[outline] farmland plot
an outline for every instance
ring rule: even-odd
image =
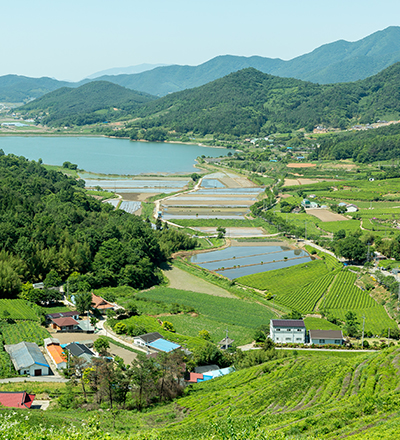
[[[2,319],[9,318],[15,320],[27,320],[38,321],[38,316],[35,311],[32,305],[30,305],[27,301],[20,299],[14,299],[16,300],[8,299],[0,299],[0,320]]]
[[[0,331],[3,337],[5,345],[9,345],[16,344],[23,341],[29,342],[33,342],[39,345],[43,345],[43,340],[48,337],[50,337],[50,333],[45,329],[35,322],[29,321],[22,321],[14,324],[2,323],[0,325]]]

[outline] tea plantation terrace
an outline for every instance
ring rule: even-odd
[[[274,343],[281,344],[305,344],[307,343],[317,345],[343,345],[344,342],[342,332],[341,330],[310,330],[307,335],[307,330],[303,319],[295,320],[290,319],[276,320],[272,319],[270,322],[270,333],[269,337],[273,340]]]

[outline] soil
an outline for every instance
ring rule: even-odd
[[[188,273],[176,267],[170,266],[163,268],[163,274],[168,278],[170,282],[169,287],[182,290],[187,290],[196,292],[203,293],[215,296],[236,298],[231,293],[221,288],[202,279]]]
[[[286,167],[291,168],[305,168],[316,167],[316,164],[306,163],[291,163],[286,165],[288,166]]]
[[[315,216],[323,222],[340,221],[348,220],[349,219],[340,214],[335,213],[325,209],[307,209],[306,212],[311,215]]]

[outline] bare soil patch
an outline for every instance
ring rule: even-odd
[[[323,222],[340,221],[344,221],[349,219],[340,214],[335,213],[325,209],[307,209],[306,212],[311,215],[315,216]]]
[[[286,167],[291,168],[305,168],[316,167],[316,164],[306,163],[290,163],[286,165],[288,166]]]
[[[300,185],[299,181],[296,179],[285,179],[284,181],[284,185],[283,185],[284,187],[289,186],[291,186]]]
[[[170,283],[169,287],[182,290],[187,290],[195,292],[203,293],[215,296],[236,298],[231,293],[219,287],[193,275],[186,272],[176,267],[172,266],[168,266],[163,269],[163,274],[169,279]]]
[[[262,228],[240,227],[227,227],[225,236],[230,238],[239,237],[259,237],[266,236],[265,232]],[[216,227],[197,227],[193,229],[209,234],[217,234]]]

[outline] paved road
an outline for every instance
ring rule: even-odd
[[[68,379],[66,379],[60,376],[43,376],[27,377],[23,376],[21,377],[17,377],[2,379],[0,379],[0,383],[8,383],[29,382],[43,382],[64,383],[68,382]]]

